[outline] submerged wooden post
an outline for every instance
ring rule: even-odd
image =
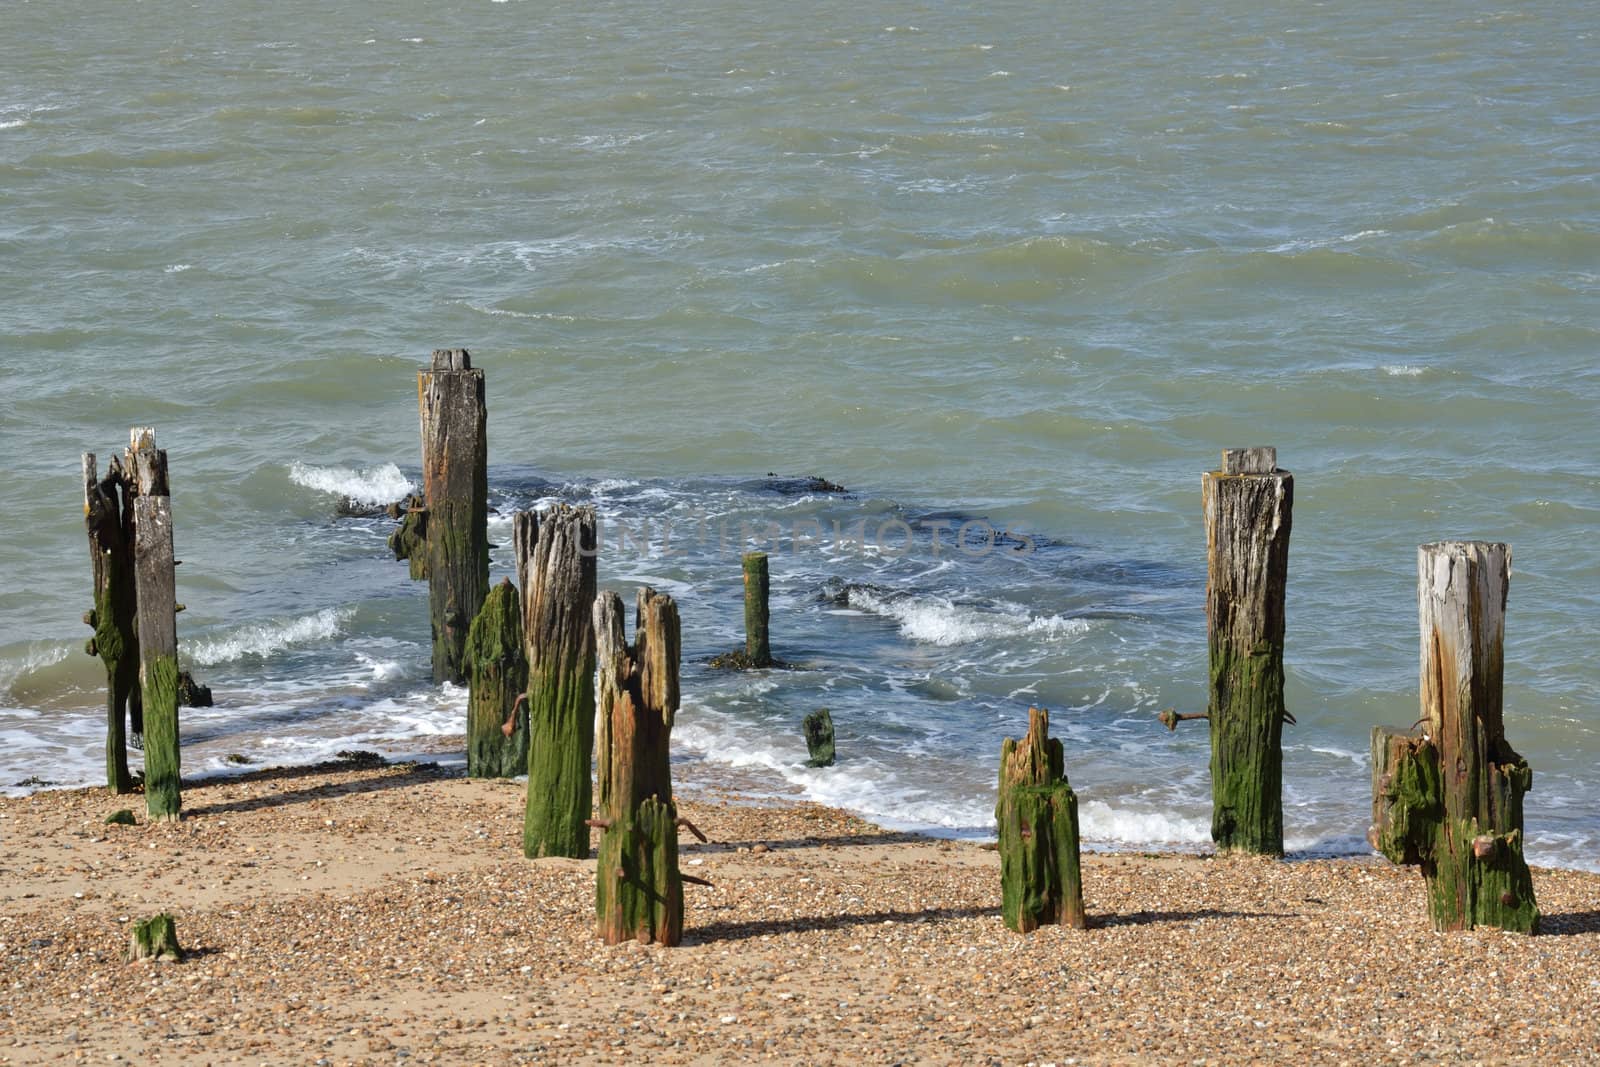
[[[1002,868],[1002,917],[1008,928],[1023,934],[1045,924],[1059,924],[1082,929],[1086,924],[1081,887],[1077,800],[1064,774],[1063,748],[1059,739],[1048,738],[1048,710],[1029,708],[1030,728],[1020,743],[1008,737],[1002,745],[996,813]]]
[[[469,777],[491,778],[514,777],[528,772],[528,735],[526,711],[519,711],[519,699],[527,689],[527,665],[522,626],[522,602],[517,590],[507,578],[491,590],[470,628],[466,651],[469,673],[467,744],[467,765]],[[502,728],[508,721],[513,728],[508,733]]]
[[[1221,469],[1203,474],[1203,498],[1208,554],[1207,612],[1209,655],[1209,705],[1213,799],[1212,837],[1220,850],[1282,856],[1282,725],[1292,721],[1283,704],[1284,607],[1293,492],[1292,474],[1277,468],[1274,447],[1224,450]]]
[[[524,642],[528,667],[529,775],[524,825],[524,855],[587,857],[592,798],[591,761],[594,754],[594,698],[595,640],[591,614],[596,591],[596,516],[593,507],[558,504],[537,517],[524,511],[514,515],[513,534],[523,601]]]
[[[742,561],[744,592],[744,613],[746,633],[746,655],[750,666],[760,668],[773,664],[768,635],[769,611],[769,578],[768,555],[762,551],[743,554]]]
[[[465,650],[469,629],[488,593],[487,470],[485,387],[482,369],[473,369],[466,349],[434,350],[431,366],[418,371],[418,395],[423,457],[423,499],[420,512],[409,506],[402,526],[389,541],[398,558],[410,558],[413,578],[424,572],[429,582],[430,615],[433,644],[432,665],[434,681],[465,682],[468,669]],[[417,565],[417,552],[423,552],[425,564]]]
[[[1418,554],[1419,588],[1421,737],[1381,727],[1373,729],[1374,821],[1368,840],[1394,862],[1420,865],[1427,883],[1430,918],[1436,930],[1451,931],[1484,926],[1535,934],[1540,921],[1530,874],[1523,856],[1523,796],[1531,787],[1532,769],[1505,741],[1503,718],[1503,639],[1511,550],[1504,543],[1452,541],[1421,545]]]
[[[172,520],[165,450],[156,449],[153,428],[134,428],[124,465],[136,482],[138,493],[134,500],[134,562],[140,659],[139,676],[144,716],[145,790],[148,816],[153,820],[176,819],[180,815],[179,678],[177,655],[175,569]]]
[[[806,716],[802,725],[808,749],[808,766],[817,768],[831,766],[835,763],[835,732],[829,709],[823,708]]]
[[[83,619],[95,631],[85,646],[88,654],[100,656],[106,669],[107,701],[106,770],[108,788],[115,793],[131,793],[135,785],[127,759],[129,718],[136,744],[142,744],[142,704],[138,681],[139,661],[133,555],[133,486],[124,481],[119,460],[112,456],[105,479],[99,478],[95,453],[82,454],[85,519],[94,579],[94,605]]]
[[[606,592],[594,602],[593,619],[599,670],[599,735],[597,767],[601,835],[598,852],[596,886],[598,932],[608,945],[630,940],[673,946],[681,941],[683,918],[683,882],[678,863],[678,815],[672,796],[669,753],[670,734],[679,702],[680,622],[673,598],[644,587],[637,594],[634,646],[627,646],[621,598]]]

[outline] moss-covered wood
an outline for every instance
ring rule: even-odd
[[[1213,797],[1212,835],[1220,850],[1282,856],[1282,725],[1289,720],[1283,697],[1284,608],[1293,490],[1292,475],[1277,468],[1274,448],[1225,450],[1222,468],[1202,475],[1208,561],[1207,608],[1209,663],[1209,716]]]
[[[428,579],[427,556],[427,511],[424,500],[421,496],[412,493],[388,509],[390,516],[399,520],[400,524],[389,537],[387,543],[396,560],[408,561],[410,580],[420,581]]]
[[[423,457],[423,494],[426,517],[409,536],[416,538],[420,529],[428,582],[433,649],[432,663],[434,681],[466,682],[468,669],[465,652],[471,622],[477,615],[488,592],[486,391],[482,370],[472,368],[469,353],[465,349],[434,350],[430,366],[418,372],[418,395]],[[408,547],[409,558],[415,559],[416,545]]]
[[[596,591],[596,519],[593,507],[558,504],[537,517],[525,512],[515,515],[513,532],[523,599],[524,640],[528,664],[529,775],[524,824],[524,855],[585,858],[589,851],[589,820],[593,795],[591,763],[594,753],[594,696],[595,642],[591,614]]]
[[[108,789],[116,793],[133,792],[135,781],[129,767],[127,752],[129,723],[136,736],[142,732],[142,703],[138,684],[139,654],[136,624],[136,598],[133,563],[133,516],[131,504],[134,489],[122,476],[122,468],[115,456],[109,462],[107,476],[99,478],[95,453],[82,454],[86,525],[93,573],[94,605],[83,619],[94,630],[85,651],[102,659],[106,672],[106,772]]]
[[[180,962],[183,954],[176,935],[174,917],[168,913],[162,913],[146,920],[136,921],[131,928],[127,956],[130,961],[150,960]]]
[[[1081,885],[1076,797],[1065,776],[1062,742],[1048,737],[1048,710],[1029,708],[1029,730],[1020,742],[1007,737],[1002,746],[996,814],[1002,869],[1002,918],[1009,928],[1022,934],[1049,923],[1081,928],[1086,926]]]
[[[829,709],[824,708],[806,715],[802,724],[809,755],[807,765],[813,767],[823,767],[832,766],[836,759],[834,727]]]
[[[597,859],[596,900],[598,934],[610,945],[630,940],[671,946],[681,942],[683,919],[683,881],[678,863],[678,818],[672,796],[669,748],[670,734],[679,702],[680,622],[673,598],[642,587],[637,596],[634,646],[626,645],[622,603],[615,593],[605,593],[595,601],[593,617],[600,680],[597,767],[601,835]]]
[[[180,815],[179,680],[176,627],[175,572],[170,496],[141,494],[135,501],[135,564],[140,665],[139,677],[144,713],[144,784],[148,816],[153,820],[176,819]],[[160,460],[164,472],[164,452]]]
[[[467,736],[467,764],[469,776],[485,778],[514,777],[528,772],[528,734],[526,711],[518,706],[518,698],[527,690],[527,663],[523,639],[522,604],[518,591],[507,579],[492,588],[470,629],[466,653],[470,665]],[[501,727],[509,720],[514,728],[508,735]]]
[[[758,668],[773,665],[769,639],[769,567],[767,554],[761,551],[743,554],[742,561],[744,592],[744,615],[746,634],[745,651],[751,665]]]
[[[1430,917],[1436,930],[1449,931],[1485,926],[1526,933],[1538,931],[1539,917],[1531,877],[1523,856],[1523,797],[1531,787],[1532,770],[1505,740],[1503,718],[1503,639],[1511,553],[1508,545],[1486,542],[1442,542],[1419,547],[1420,694],[1422,713],[1420,737],[1380,728],[1373,732],[1374,821],[1369,840],[1393,862],[1419,865],[1426,881]]]

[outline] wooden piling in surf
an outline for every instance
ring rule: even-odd
[[[672,795],[669,750],[670,733],[679,704],[680,622],[674,599],[647,587],[637,590],[634,645],[627,645],[622,600],[610,591],[595,600],[593,612],[599,679],[597,769],[599,818],[592,823],[601,830],[596,871],[597,930],[607,945],[629,940],[673,946],[681,941],[683,918],[683,878],[679,869],[677,839],[680,822]]]
[[[138,679],[139,661],[133,555],[134,542],[132,501],[136,490],[123,476],[120,460],[113,454],[104,477],[99,476],[95,453],[82,454],[85,522],[93,568],[94,604],[83,619],[94,631],[84,650],[100,657],[106,670],[107,704],[106,764],[107,786],[114,793],[132,793],[134,784],[127,757],[129,726],[137,739],[142,732],[142,705]]]
[[[1284,610],[1293,490],[1292,474],[1277,468],[1274,447],[1225,449],[1221,468],[1202,475],[1208,563],[1207,606],[1209,661],[1209,717],[1213,795],[1212,837],[1220,850],[1282,856],[1282,725],[1294,721],[1284,708]]]
[[[1084,929],[1086,922],[1081,885],[1078,815],[1076,797],[1065,776],[1062,741],[1048,737],[1048,710],[1029,708],[1029,730],[1020,742],[1007,737],[1002,746],[996,814],[1001,862],[1003,922],[1015,932],[1026,933],[1048,923]]]
[[[744,614],[746,634],[746,655],[750,666],[759,668],[771,666],[773,662],[769,640],[769,574],[768,555],[762,551],[743,554],[742,561],[744,592]]]
[[[1429,914],[1435,930],[1452,931],[1484,926],[1536,934],[1540,921],[1530,874],[1523,856],[1523,796],[1531,788],[1532,770],[1505,740],[1503,717],[1503,641],[1511,551],[1504,543],[1448,541],[1418,547],[1421,732],[1375,727],[1372,734],[1374,823],[1368,840],[1394,862],[1419,865],[1426,880]]]
[[[591,613],[596,592],[597,520],[593,507],[558,504],[537,516],[524,511],[514,515],[513,532],[523,604],[524,642],[528,667],[529,775],[524,823],[524,853],[528,856],[587,857],[592,796],[591,761],[594,754],[594,699],[595,637]]]
[[[488,593],[486,406],[483,370],[473,368],[466,349],[434,350],[431,365],[418,371],[418,397],[423,459],[423,493],[420,505],[413,500],[407,507],[401,527],[389,540],[398,559],[410,559],[413,579],[428,579],[432,638],[432,668],[434,681],[465,682],[468,670],[466,646],[470,628]]]
[[[467,772],[470,777],[490,778],[513,777],[528,773],[528,736],[526,707],[527,665],[522,622],[522,602],[517,590],[507,578],[491,589],[470,629],[466,652],[469,669],[467,748]]]
[[[177,658],[176,613],[183,608],[176,603],[174,544],[166,451],[156,448],[153,428],[134,428],[123,468],[133,476],[139,494],[134,498],[134,572],[140,668],[139,676],[144,718],[145,791],[148,816],[153,821],[176,819],[180,816],[179,673]]]

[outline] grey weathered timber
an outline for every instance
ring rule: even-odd
[[[140,657],[139,677],[144,715],[145,791],[148,815],[152,820],[175,819],[180,815],[179,678],[177,655],[175,570],[172,520],[165,451],[155,448],[153,429],[135,429],[125,466],[132,471],[140,494],[134,500],[134,563],[138,638]]]
[[[594,602],[593,617],[599,678],[597,768],[601,836],[597,856],[596,904],[599,935],[610,945],[629,939],[672,946],[680,943],[683,923],[683,881],[678,863],[677,836],[679,821],[671,790],[669,740],[679,702],[680,622],[673,598],[642,587],[637,594],[634,645],[627,646],[621,598],[605,592]]]
[[[1379,728],[1374,730],[1374,824],[1368,838],[1393,862],[1419,864],[1427,884],[1430,917],[1436,930],[1449,931],[1485,926],[1526,933],[1538,932],[1539,917],[1530,874],[1523,856],[1523,796],[1531,787],[1532,769],[1506,742],[1503,718],[1503,641],[1511,552],[1504,543],[1451,541],[1422,545],[1418,551],[1421,735]]]
[[[433,679],[437,681],[465,682],[468,670],[465,648],[471,626],[488,594],[487,461],[485,389],[483,371],[473,368],[465,348],[434,351],[431,365],[418,371],[418,397],[423,459],[423,497],[420,509],[408,508],[402,529],[389,541],[398,558],[410,558],[413,578],[425,576],[429,583]],[[417,561],[419,551],[425,559],[419,568]]]
[[[82,454],[85,520],[93,574],[94,605],[83,619],[95,631],[85,646],[88,654],[100,656],[106,671],[106,768],[108,789],[116,793],[130,793],[135,786],[127,756],[129,722],[137,740],[143,729],[141,696],[138,681],[139,660],[133,557],[133,533],[132,494],[126,491],[119,461],[112,456],[105,479],[99,478],[95,453]]]
[[[523,598],[523,628],[528,668],[529,776],[524,825],[524,851],[527,856],[587,857],[592,797],[591,760],[594,753],[594,696],[595,638],[591,614],[596,592],[596,516],[593,507],[558,504],[537,517],[520,512],[513,519],[513,534]]]
[[[1207,612],[1209,657],[1209,717],[1213,795],[1212,835],[1220,850],[1282,856],[1282,725],[1293,720],[1283,706],[1284,609],[1293,489],[1292,475],[1276,467],[1275,448],[1225,449],[1220,469],[1203,474],[1203,498],[1208,554]]]

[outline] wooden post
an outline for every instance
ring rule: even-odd
[[[1368,839],[1393,862],[1419,864],[1427,883],[1430,916],[1436,930],[1451,931],[1483,926],[1536,934],[1540,918],[1522,848],[1524,794],[1531,788],[1532,769],[1505,741],[1503,718],[1503,639],[1511,550],[1503,543],[1452,541],[1419,546],[1419,590],[1421,737],[1380,727],[1373,730],[1374,824]]]
[[[468,776],[486,778],[514,777],[528,772],[528,736],[526,711],[519,712],[519,697],[527,691],[527,663],[523,637],[521,597],[507,578],[491,590],[470,629],[466,650],[469,672],[467,747]],[[513,728],[508,734],[502,728],[509,721]]]
[[[148,959],[175,962],[181,961],[183,954],[176,937],[174,917],[168,913],[161,913],[149,919],[135,922],[132,927],[126,956],[130,962]]]
[[[768,635],[769,611],[769,570],[767,553],[751,552],[743,555],[742,560],[744,591],[744,611],[746,634],[746,656],[751,667],[761,668],[773,664]]]
[[[683,895],[677,845],[678,817],[671,790],[669,740],[679,702],[680,622],[673,598],[644,587],[637,593],[635,645],[627,646],[621,598],[606,592],[594,602],[593,621],[598,653],[600,734],[597,763],[602,833],[598,849],[596,892],[598,932],[608,945],[632,939],[672,946],[682,941]]]
[[[528,666],[529,776],[524,826],[524,855],[586,858],[589,850],[589,819],[593,795],[590,764],[594,753],[594,698],[595,640],[591,615],[596,589],[597,519],[593,508],[558,504],[537,517],[523,511],[515,516],[513,533],[522,585],[524,640]]]
[[[398,557],[403,550],[412,561],[413,578],[417,575],[416,554],[419,542],[425,554],[424,570],[429,581],[434,681],[465,682],[468,669],[465,652],[469,628],[488,594],[487,467],[485,391],[483,371],[472,367],[466,349],[434,350],[431,366],[418,371],[418,395],[423,457],[423,518],[408,519],[391,543]]]
[[[823,708],[806,716],[802,723],[809,756],[806,766],[823,768],[835,764],[835,732],[829,709]]]
[[[165,450],[156,449],[153,428],[134,428],[123,468],[132,472],[139,492],[134,501],[134,564],[140,658],[139,676],[145,723],[145,768],[144,783],[148,816],[153,820],[176,819],[180,816],[179,675],[177,657],[175,569],[172,522]]]
[[[1020,743],[1008,737],[1002,745],[996,813],[1002,868],[1002,918],[1010,929],[1024,934],[1043,924],[1059,924],[1081,929],[1086,926],[1080,875],[1077,800],[1064,774],[1063,748],[1059,739],[1048,738],[1048,710],[1030,707],[1028,732]]]
[[[1213,800],[1212,835],[1220,850],[1282,856],[1282,726],[1289,718],[1283,700],[1284,607],[1293,492],[1293,476],[1277,468],[1274,448],[1225,449],[1221,469],[1202,475],[1208,558],[1207,611],[1209,654],[1209,706]]]
[[[103,659],[107,680],[106,772],[108,789],[116,793],[132,793],[134,784],[127,757],[129,716],[137,744],[142,743],[142,705],[138,682],[139,652],[136,624],[136,597],[134,580],[132,487],[125,484],[117,457],[112,456],[105,479],[99,479],[95,453],[82,454],[86,526],[94,579],[94,605],[83,619],[95,632],[86,645],[86,651]]]

